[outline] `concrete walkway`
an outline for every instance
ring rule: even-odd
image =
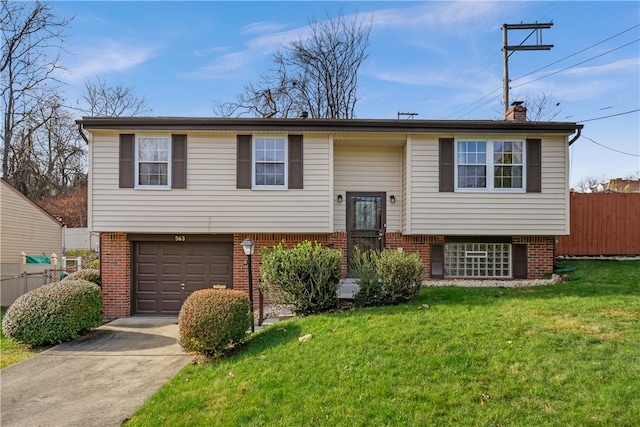
[[[68,426],[118,426],[129,417],[158,389],[193,359],[181,350],[177,342],[178,332],[177,317],[130,317],[116,320],[99,328],[91,334],[78,340],[59,345],[0,371],[1,418],[0,423],[1,427],[20,426],[28,427],[45,426],[57,427]]]

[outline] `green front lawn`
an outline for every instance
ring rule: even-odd
[[[0,369],[30,357],[39,352],[43,349],[32,349],[4,336],[0,329]],[[2,307],[0,310],[0,323],[6,311],[6,308]]]
[[[415,302],[394,307],[354,310],[291,320],[271,326],[256,334],[245,348],[226,360],[186,367],[147,402],[126,425],[135,426],[198,426],[202,425],[253,426],[376,426],[395,425],[425,426],[444,425],[489,426],[633,426],[640,420],[640,266],[639,262],[575,261],[568,263],[575,269],[568,284],[514,289],[424,288]],[[312,333],[312,340],[302,344],[297,338]]]

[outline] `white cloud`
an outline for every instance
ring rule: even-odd
[[[221,55],[208,65],[199,68],[195,71],[184,73],[185,76],[195,78],[213,78],[238,77],[238,71],[245,70],[249,65],[252,59],[248,51],[242,51]]]
[[[474,2],[464,1],[462,2],[427,2],[415,7],[400,9],[385,9],[372,12],[373,16],[373,23],[375,28],[416,28],[426,31],[441,32],[445,26],[448,31],[455,26],[456,34],[467,33],[473,30],[471,24],[476,23],[482,26],[483,30],[487,30],[486,18],[491,18],[500,11],[504,12],[505,6],[510,7],[504,2]]]
[[[626,59],[612,62],[607,64],[594,66],[580,67],[573,68],[566,71],[568,75],[581,75],[586,72],[592,75],[616,72],[633,72],[637,75],[640,68],[640,57]]]
[[[245,25],[240,31],[241,34],[271,33],[279,32],[286,28],[286,24],[284,24],[273,22],[261,21]]]
[[[103,46],[87,49],[80,52],[75,58],[79,61],[75,64],[67,65],[69,71],[68,80],[72,81],[78,81],[86,78],[104,74],[114,71],[126,71],[132,69],[148,60],[156,55],[157,48],[148,46],[137,46],[108,39]]]
[[[197,78],[223,78],[230,77],[237,78],[239,73],[248,74],[247,70],[253,64],[262,60],[275,52],[282,46],[293,40],[303,37],[308,30],[306,27],[302,27],[286,31],[278,31],[274,33],[269,33],[249,39],[245,44],[244,49],[216,57],[212,62],[184,75]],[[265,31],[269,29],[278,29],[285,26],[279,26],[275,24],[256,23],[246,26],[253,28],[252,32]]]

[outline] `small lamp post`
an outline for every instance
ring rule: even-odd
[[[255,332],[253,315],[254,311],[253,304],[253,294],[252,271],[252,257],[255,248],[255,244],[250,238],[246,238],[241,244],[244,252],[248,259],[248,279],[249,293],[249,297],[251,308],[252,321],[251,330],[253,332]]]

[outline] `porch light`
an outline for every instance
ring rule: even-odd
[[[255,247],[255,243],[249,238],[246,238],[241,244],[241,245],[246,256],[252,256],[254,252]]]
[[[253,332],[255,331],[254,320],[253,291],[252,274],[252,257],[255,248],[255,244],[250,238],[246,238],[241,244],[244,252],[248,259],[247,261],[248,269],[248,279],[249,295],[249,299],[251,307],[251,320],[252,318],[251,331]]]
[[[338,194],[337,199],[338,202],[341,203],[343,202],[343,198],[342,194]]]

